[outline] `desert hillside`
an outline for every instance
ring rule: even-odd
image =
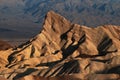
[[[106,25],[110,24],[115,25],[120,25],[120,0],[8,0],[0,0],[0,38],[2,39],[6,38],[9,39],[14,38],[26,39],[31,38],[37,34],[40,30],[42,28],[43,20],[45,16],[48,11],[52,10],[62,15],[69,20],[74,23],[81,24],[79,25],[84,25],[92,27],[96,27],[102,25]],[[16,39],[14,40],[17,41]]]
[[[1,58],[0,65],[0,76],[5,78],[9,80],[62,80],[111,80],[115,80],[120,79],[120,75],[119,77],[120,71],[120,26],[111,25],[107,25],[99,26],[95,28],[83,26],[82,25],[74,24],[67,20],[63,17],[56,13],[52,11],[50,11],[46,15],[42,30],[40,33],[33,38],[27,42],[14,49],[9,49],[5,51],[1,51],[0,54],[0,60]]]

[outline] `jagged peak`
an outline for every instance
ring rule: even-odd
[[[57,13],[53,11],[49,11],[46,15],[45,17],[45,21],[50,19],[54,21],[57,20],[59,21],[60,19],[61,21],[64,20],[62,21],[67,20],[70,24],[70,21],[69,21],[64,17]],[[51,22],[52,22],[52,21],[51,20]]]
[[[67,19],[62,16],[58,14],[53,11],[49,11],[46,16],[44,21],[43,28],[44,30],[48,31],[48,32],[52,30],[57,33],[59,33],[64,32],[70,28],[71,24],[71,22],[67,20]]]

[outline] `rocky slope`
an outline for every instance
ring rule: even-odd
[[[58,13],[62,15],[72,22],[83,25],[96,27],[97,26],[107,24],[120,25],[120,19],[119,21],[120,13],[120,4],[119,6],[120,0],[18,0],[0,0],[0,28],[4,28],[12,30],[8,32],[4,32],[0,31],[0,38],[10,38],[11,40],[11,36],[13,38],[22,38],[28,39],[26,38],[31,38],[38,33],[40,29],[42,24],[43,24],[43,20],[45,15],[49,10],[53,10]]]
[[[112,80],[120,79],[120,46],[119,47],[120,41],[120,26],[109,25],[99,26],[95,28],[90,28],[85,26],[77,25],[79,24],[74,24],[70,22],[63,17],[56,13],[52,11],[51,11],[46,15],[42,31],[36,36],[34,38],[14,49],[11,49],[1,52],[0,59],[4,61],[0,64],[0,75],[10,80],[40,80],[62,80],[60,79],[67,80],[97,80],[101,78],[101,80],[107,80],[114,79]]]

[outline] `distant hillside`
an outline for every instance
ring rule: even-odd
[[[0,50],[7,50],[8,49],[13,47],[8,43],[4,41],[0,40]]]
[[[95,26],[107,24],[113,24],[120,25],[120,19],[119,21],[120,13],[119,15],[120,11],[120,4],[119,6],[120,0],[50,0],[52,1],[48,0],[25,0],[25,13],[31,14],[32,16],[36,17],[38,21],[35,22],[41,22],[42,18],[43,20],[44,14],[45,14],[50,10],[54,10],[56,12],[61,13],[59,14],[63,15],[71,21],[75,23],[76,23],[88,26]]]
[[[106,24],[119,25],[120,25],[120,7],[119,2],[120,4],[120,0],[8,0],[0,0],[0,28],[12,29],[16,30],[21,33],[22,33],[26,34],[21,36],[26,37],[32,37],[38,33],[39,33],[40,29],[41,29],[45,15],[48,11],[52,10],[64,16],[69,20],[74,23],[77,23],[81,25],[91,26],[93,27]],[[0,33],[1,34],[6,36],[6,38],[9,33],[9,30],[8,33]],[[12,37],[14,35],[9,35],[9,37]],[[16,33],[16,35],[20,35],[18,34]],[[12,33],[11,33],[10,34],[14,34]]]

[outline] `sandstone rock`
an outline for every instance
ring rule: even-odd
[[[120,26],[109,25],[99,26],[95,28],[92,28],[71,23],[63,17],[58,14],[57,14],[52,11],[50,11],[46,16],[42,31],[35,37],[27,42],[25,44],[21,45],[15,49],[11,49],[4,51],[0,52],[4,57],[0,56],[1,63],[0,67],[2,67],[0,71],[0,75],[10,80],[18,80],[16,79],[23,80],[53,80],[83,80],[97,80],[101,77],[101,80],[112,79],[118,79],[119,77],[118,75],[120,71],[120,45],[119,47],[120,41]],[[4,64],[4,66],[1,65]]]

